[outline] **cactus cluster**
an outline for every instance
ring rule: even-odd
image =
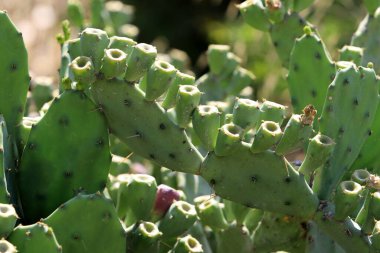
[[[69,0],[68,11],[71,22],[81,30],[78,37],[71,40],[69,22],[63,22],[63,33],[57,37],[61,47],[60,85],[55,89],[45,80],[33,80],[30,93],[27,54],[21,35],[4,10],[0,12],[0,42],[0,74],[0,162],[0,252],[63,252],[166,253],[295,252],[380,252],[380,184],[377,140],[380,135],[379,88],[380,80],[376,73],[379,51],[374,45],[378,35],[375,30],[380,3],[376,1],[365,1],[369,14],[353,37],[352,42],[340,50],[340,59],[333,61],[315,27],[301,18],[298,12],[310,5],[312,1],[248,0],[238,6],[246,22],[255,28],[269,33],[284,66],[289,70],[287,79],[292,103],[291,107],[267,100],[259,101],[246,94],[246,90],[258,88],[255,77],[227,45],[210,45],[207,52],[209,72],[197,79],[188,73],[183,62],[160,56],[154,46],[123,36],[121,27],[131,20],[130,8],[114,1],[93,0],[91,22],[84,21],[80,2]],[[292,159],[294,152],[302,155],[303,161]]]

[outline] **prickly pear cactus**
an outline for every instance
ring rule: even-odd
[[[5,11],[0,11],[0,30],[2,34],[6,34],[6,39],[0,39],[0,54],[2,55],[0,69],[2,79],[0,83],[0,107],[0,114],[2,114],[7,124],[7,128],[10,136],[11,135],[13,139],[17,134],[17,127],[20,123],[24,114],[24,109],[26,101],[26,95],[28,90],[30,79],[28,71],[28,58],[26,49],[23,40],[22,35],[16,28]]]
[[[121,223],[118,218],[112,202],[99,194],[94,194],[90,195],[79,195],[62,205],[48,217],[42,221],[52,228],[59,243],[61,244],[64,251],[76,253],[85,252],[103,253],[108,252],[122,253],[126,252],[125,231]]]
[[[54,100],[46,114],[37,124],[32,127],[23,155],[20,162],[19,172],[17,176],[24,213],[24,219],[29,222],[37,221],[41,218],[48,215],[60,205],[80,192],[92,193],[103,190],[106,184],[107,176],[111,160],[108,133],[105,120],[96,105],[88,98],[84,92],[76,90],[67,90]],[[29,187],[30,178],[34,178],[33,189]]]

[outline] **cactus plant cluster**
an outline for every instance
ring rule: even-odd
[[[29,81],[27,54],[21,35],[4,10],[0,12],[0,47],[2,80],[0,86],[0,252],[45,252],[186,253],[275,252],[380,252],[380,184],[377,140],[380,136],[379,79],[376,73],[379,50],[374,44],[378,35],[375,29],[380,3],[376,1],[365,1],[369,14],[353,37],[352,42],[340,50],[340,59],[333,61],[315,27],[300,17],[298,12],[310,5],[313,1],[248,0],[238,6],[246,22],[255,28],[269,33],[284,66],[289,70],[287,79],[292,103],[291,108],[269,100],[256,101],[244,91],[258,88],[253,73],[243,67],[241,61],[227,45],[210,45],[207,52],[209,72],[197,79],[184,69],[160,57],[155,47],[118,34],[119,28],[130,20],[122,3],[93,0],[90,27],[85,23],[79,1],[69,1],[68,13],[72,23],[82,30],[77,38],[71,39],[68,21],[63,24],[63,32],[58,38],[61,48],[60,84],[57,91],[43,81],[34,80],[28,97]],[[292,159],[294,153],[303,154],[303,161]]]

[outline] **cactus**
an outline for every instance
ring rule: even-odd
[[[37,124],[32,127],[20,164],[18,177],[18,187],[20,191],[22,205],[25,210],[23,219],[29,222],[37,221],[41,218],[47,216],[61,204],[74,196],[79,192],[93,193],[102,190],[105,186],[111,158],[108,143],[108,134],[104,118],[91,101],[82,91],[67,90],[54,100],[47,113]],[[28,185],[30,178],[34,178],[34,186],[31,190]],[[83,149],[72,150],[77,145],[87,146]],[[69,157],[69,163],[61,157]]]
[[[58,241],[64,250],[76,253],[88,251],[95,252],[113,252],[118,253],[126,252],[125,237],[125,232],[118,218],[112,202],[97,194],[90,195],[79,195],[63,204],[49,216],[41,221],[52,228]],[[81,220],[77,218],[78,213],[82,213]]]
[[[359,65],[368,62],[368,49],[348,47],[341,50],[341,61],[333,62],[316,30],[297,13],[312,3],[308,0],[280,1],[248,1],[238,5],[244,17],[253,27],[269,32],[283,65],[289,68],[288,83],[294,111],[279,103],[267,100],[257,101],[250,97],[237,97],[245,87],[256,87],[254,74],[243,68],[243,62],[227,45],[211,45],[207,52],[210,71],[197,80],[178,69],[165,60],[158,59],[155,46],[115,36],[131,18],[123,4],[95,0],[91,2],[93,28],[87,28],[81,32],[78,39],[71,39],[68,23],[63,24],[64,31],[59,38],[62,56],[60,95],[45,105],[38,118],[22,118],[28,80],[25,49],[17,31],[4,12],[0,12],[0,30],[8,39],[0,39],[0,51],[5,57],[2,63],[4,80],[0,85],[0,94],[9,94],[0,99],[1,153],[0,202],[11,203],[17,213],[7,218],[3,211],[11,209],[9,205],[0,205],[0,235],[7,238],[0,241],[0,251],[16,251],[10,242],[21,252],[171,252],[218,253],[286,250],[292,252],[377,252],[380,247],[379,238],[380,178],[375,174],[377,167],[377,140],[379,80],[371,63],[364,67]],[[71,18],[77,26],[86,26],[78,2],[70,1]],[[374,32],[368,28],[368,34],[357,34],[356,38],[365,40],[361,47],[373,43]],[[372,21],[377,19],[374,1],[365,1]],[[292,155],[296,151],[305,157],[302,162],[294,161]],[[368,164],[369,170],[353,170]],[[22,224],[14,228],[18,216]],[[39,96],[32,97],[40,107]]]

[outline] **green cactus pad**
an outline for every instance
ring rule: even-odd
[[[379,150],[378,145],[378,141],[380,137],[380,110],[376,110],[376,113],[371,128],[371,133],[366,140],[357,158],[352,166],[352,169],[357,169],[366,168],[375,173],[380,175],[380,159],[378,159]],[[380,85],[380,80],[378,80],[378,85]]]
[[[0,115],[0,129],[2,142],[0,146],[2,149],[2,172],[4,176],[5,180],[5,190],[4,187],[4,183],[0,193],[2,194],[1,198],[5,198],[5,201],[2,203],[11,203],[15,208],[17,213],[21,216],[23,215],[22,210],[21,204],[19,196],[19,190],[16,185],[16,175],[17,171],[16,162],[18,160],[18,156],[16,144],[14,140],[8,134],[6,124],[2,115]]]
[[[202,158],[195,148],[190,142],[184,131],[175,125],[168,117],[160,106],[154,102],[145,101],[142,91],[133,85],[119,80],[107,81],[104,80],[95,82],[91,89],[92,95],[99,106],[105,113],[111,132],[124,142],[137,154],[154,161],[165,167],[175,170],[192,173],[199,173],[199,168]],[[149,118],[149,121],[144,120]]]
[[[273,44],[281,61],[284,67],[288,67],[289,64],[291,51],[293,47],[295,40],[303,35],[303,29],[307,22],[301,18],[296,12],[290,15],[286,15],[283,21],[272,26],[270,33]]]
[[[320,230],[328,236],[334,239],[334,240],[345,252],[350,253],[370,253],[370,242],[368,238],[363,233],[360,227],[357,223],[353,222],[351,219],[347,218],[342,222],[336,221],[331,217],[333,213],[331,205],[324,205],[322,210],[318,211],[314,219]]]
[[[64,252],[77,253],[89,252],[94,253],[103,253],[107,252],[118,253],[126,253],[126,245],[125,232],[117,216],[112,202],[99,194],[93,194],[91,195],[79,195],[62,205],[43,221],[45,223],[53,229],[58,241],[62,246]]]
[[[280,157],[271,152],[267,151],[260,153],[252,154],[248,145],[240,144],[238,150],[233,154],[219,157],[212,153],[208,155],[202,166],[201,174],[210,184],[217,195],[252,208],[259,208],[264,210],[277,212],[292,215],[297,215],[305,217],[311,217],[317,208],[318,200],[307,184],[302,175],[298,174],[290,164],[282,157]]]
[[[16,128],[20,123],[24,114],[24,111],[30,79],[28,71],[28,58],[22,35],[16,28],[5,11],[0,11],[0,33],[5,34],[0,41],[0,51],[1,59],[0,72],[1,76],[0,89],[0,114],[2,114],[6,122],[9,135],[13,138],[18,134]]]
[[[283,250],[291,252],[290,249],[297,246],[294,244],[302,244],[297,247],[304,246],[305,242],[301,239],[305,237],[306,231],[300,220],[295,217],[290,216],[282,215],[275,213],[265,212],[262,219],[260,225],[256,229],[254,233],[254,239],[253,243],[255,248],[258,252],[274,252],[278,250]]]
[[[246,23],[255,28],[264,31],[269,31],[271,27],[271,23],[266,13],[266,9],[261,0],[252,0],[250,1],[246,1],[237,6],[239,9]]]
[[[235,224],[231,224],[228,228],[222,231],[218,235],[219,239],[217,243],[217,252],[230,253],[236,253],[238,248],[238,253],[247,253],[254,252],[253,249],[252,241],[250,237],[249,232],[246,227],[239,225]]]
[[[62,203],[73,197],[77,193],[83,191],[89,193],[100,191],[105,187],[109,166],[111,159],[109,148],[108,132],[105,120],[99,110],[83,92],[70,90],[63,93],[54,100],[48,111],[44,116],[32,129],[21,160],[18,175],[18,185],[25,213],[25,219],[29,222],[37,221],[42,217],[47,216]],[[30,188],[31,178],[34,186]],[[74,148],[80,146],[80,149]]]
[[[41,222],[37,222],[36,224],[25,226],[20,225],[16,227],[8,239],[12,244],[16,246],[17,250],[21,253],[32,253],[43,252],[56,253],[63,252],[61,246],[57,240],[52,228]]]
[[[352,66],[338,71],[333,82],[329,86],[322,114],[319,121],[321,133],[330,137],[337,143],[331,156],[334,158],[326,163],[318,176],[318,180],[315,188],[321,199],[326,199],[341,179],[345,172],[349,171],[350,167],[357,157],[362,146],[369,135],[371,135],[371,126],[373,122],[378,104],[379,98],[379,82],[373,69],[368,68]],[[352,124],[352,122],[357,122],[357,124]]]
[[[4,161],[4,149],[3,144],[4,138],[2,129],[4,128],[6,131],[5,127],[6,128],[4,120],[4,119],[0,114],[0,203],[8,203],[9,201],[9,194],[7,191],[7,187],[5,178]],[[4,137],[7,138],[7,136]]]
[[[305,34],[300,38],[295,40],[295,43],[290,56],[288,80],[290,95],[291,93],[292,104],[295,112],[300,113],[304,107],[310,104],[314,106],[318,113],[322,112],[323,105],[327,90],[328,87],[335,75],[335,66],[326,48],[321,40],[316,33],[312,32],[310,27],[305,27]]]
[[[333,240],[319,229],[315,222],[311,221],[307,222],[307,227],[308,231],[306,244],[305,251],[302,252],[310,253],[331,252],[341,252],[339,251],[335,251],[335,247],[337,246]]]
[[[365,49],[363,55],[361,63],[362,66],[366,66],[371,61],[374,65],[376,70],[379,71],[380,69],[380,51],[378,46],[378,42],[380,38],[380,36],[378,32],[380,28],[380,8],[378,8],[376,12],[372,15],[367,15],[360,24],[358,28],[354,34],[351,40],[351,45],[363,48]]]

